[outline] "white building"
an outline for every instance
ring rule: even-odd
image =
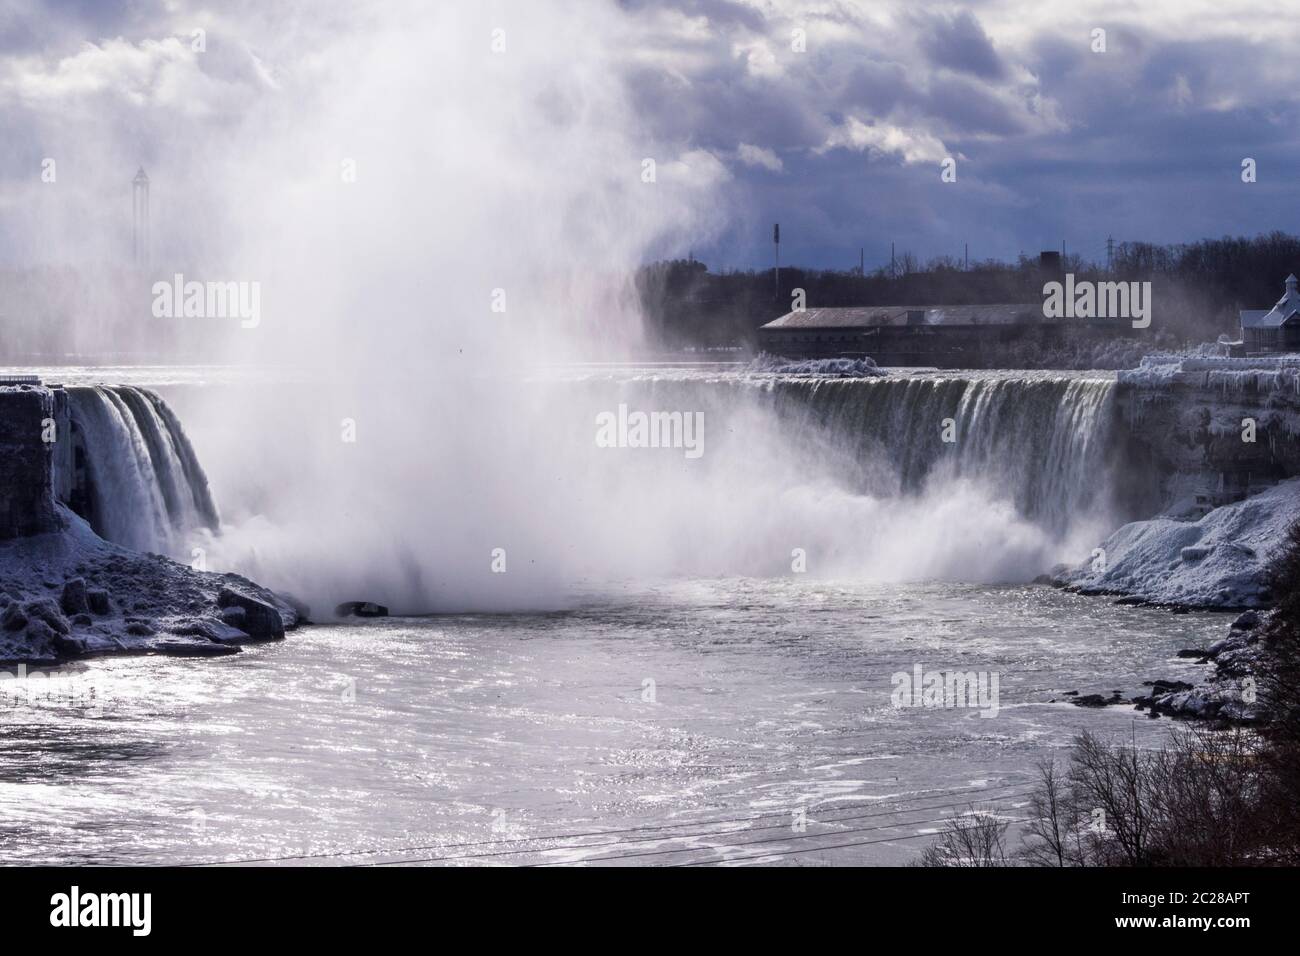
[[[1247,354],[1290,352],[1300,352],[1300,294],[1297,290],[1298,279],[1292,274],[1285,279],[1285,293],[1271,310],[1241,310],[1240,317],[1243,343]]]

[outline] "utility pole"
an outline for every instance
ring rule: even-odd
[[[968,271],[969,265],[969,245],[967,241],[964,247],[964,271]]]
[[[1113,236],[1108,236],[1107,243],[1107,271],[1108,275],[1113,273],[1114,249],[1114,240]]]
[[[774,298],[779,300],[780,296],[779,269],[779,254],[780,232],[779,223],[774,223],[774,238],[775,261],[774,278]]]
[[[891,241],[891,258],[890,273],[891,279],[896,278],[895,263],[895,246],[894,241]]]
[[[861,276],[865,274],[865,254],[864,247],[860,247],[860,252],[859,275]]]

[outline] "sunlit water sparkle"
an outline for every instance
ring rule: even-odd
[[[575,600],[572,610],[549,613],[390,619],[349,626],[312,626],[229,659],[104,658],[75,667],[102,695],[102,716],[79,705],[26,701],[7,683],[0,699],[0,859],[7,863],[182,863],[324,854],[310,863],[378,862],[451,857],[456,864],[539,862],[622,856],[625,863],[656,865],[737,858],[804,864],[907,862],[949,810],[894,812],[964,802],[995,806],[1014,819],[1036,761],[1063,749],[1082,727],[1156,745],[1171,727],[1124,706],[1094,712],[1065,703],[1064,691],[1139,693],[1143,679],[1195,676],[1198,667],[1173,657],[1179,647],[1208,645],[1227,624],[1222,616],[1125,607],[1040,586],[889,585],[838,584],[792,576],[785,579],[725,579],[634,587]],[[893,709],[890,675],[920,662],[928,668],[998,671],[1002,710],[991,719],[969,710]],[[561,841],[566,849],[540,853],[546,842],[506,842],[596,831],[633,831]],[[796,808],[805,807],[808,829],[796,834],[787,826]],[[868,841],[865,846],[819,851],[816,847]],[[633,830],[699,822],[675,831]],[[863,814],[870,818],[836,824],[829,819]],[[714,847],[763,840],[750,849]]]

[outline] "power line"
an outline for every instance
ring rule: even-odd
[[[567,840],[601,836],[677,829],[685,827],[710,827],[731,824],[750,823],[776,816],[786,816],[788,811],[746,817],[691,821],[529,837],[507,838],[449,844],[445,843],[374,849],[324,851],[316,853],[255,858],[228,859],[207,862],[178,864],[182,867],[213,866],[284,862],[357,856],[387,855],[431,850],[461,849],[508,844]],[[928,794],[914,796],[906,800],[892,799],[895,803],[927,800],[942,796],[954,796],[958,793],[991,794],[1024,786],[1022,782],[989,787],[940,788]],[[829,808],[828,813],[880,807],[881,802],[852,804]],[[518,850],[514,853],[545,852],[549,849],[565,849],[558,847],[533,850]],[[891,812],[898,813],[912,812],[911,808],[901,807]]]
[[[744,862],[748,860],[757,860],[770,857],[789,856],[805,853],[852,847],[868,846],[883,843],[900,842],[936,836],[932,833],[921,833],[905,836],[850,843],[837,846],[805,847],[783,852],[774,850],[756,854],[750,857],[740,857],[718,860],[705,860],[666,864],[663,866],[678,867],[714,866],[732,862]]]
[[[670,865],[682,867],[720,865],[733,862],[743,862],[777,856],[790,856],[804,853],[867,846],[922,838],[936,834],[915,834],[910,836],[863,841],[827,846],[799,848],[787,851],[771,851],[759,853],[752,856],[719,860],[699,861]],[[1028,821],[1024,819],[1005,821],[1009,823],[1021,823]]]
[[[506,850],[475,854],[463,854],[384,861],[364,862],[352,865],[362,867],[372,867],[398,865],[409,863],[471,859],[553,852],[557,850],[579,850],[618,845],[629,845],[654,841],[675,840],[712,836],[726,836],[772,829],[785,829],[789,822],[761,827],[740,827],[728,830],[706,830],[692,833],[670,834],[634,839],[615,840],[604,843],[580,844]],[[825,817],[812,822],[831,823],[970,805],[969,798],[954,803],[923,807],[900,807],[875,813],[849,817]],[[715,826],[723,824],[740,824],[754,822],[776,814],[755,817],[679,824],[672,826]],[[648,827],[630,831],[600,831],[575,836],[602,836],[620,832],[637,832],[648,829],[663,829],[667,827]],[[1016,784],[993,788],[981,788],[979,792],[990,793],[1018,788],[1024,784]],[[837,808],[836,813],[875,805],[867,804]],[[1024,794],[998,793],[1000,799]],[[488,841],[484,842],[534,842],[532,841]]]
[[[717,837],[739,835],[775,829],[786,829],[791,824],[784,824],[720,831],[716,830],[672,836],[610,841],[602,844],[590,844],[519,850],[506,850],[477,854],[467,854],[357,863],[357,867],[375,867],[427,862],[438,862],[520,855],[527,853],[545,853],[560,850],[585,850],[617,845],[624,846],[654,841],[690,839],[713,836]],[[956,803],[898,809],[877,813],[817,820],[812,822],[830,824],[895,815],[954,808],[971,805],[968,799]],[[683,847],[674,849],[663,849],[573,861],[551,861],[529,865],[535,867],[566,865],[572,862],[594,862],[717,849],[713,847]],[[940,820],[903,821],[881,826],[834,831],[838,833],[865,832],[930,822],[940,822]],[[776,842],[830,835],[830,833],[815,834],[798,834],[769,841],[748,841],[722,846],[745,846],[755,843]],[[1001,800],[1030,795],[1031,790],[1018,793],[1001,794]]]
[[[586,844],[566,845],[533,849],[507,850],[476,854],[467,854],[351,864],[357,867],[380,867],[415,863],[452,861],[547,853],[564,850],[580,851],[612,846],[626,846],[649,842],[743,835],[772,829],[785,829],[791,825],[784,823],[770,826],[719,831],[713,831]],[[525,865],[529,867],[541,867],[588,862],[710,850],[716,847],[684,847],[570,861],[552,861]],[[871,814],[814,821],[814,823],[831,824],[892,815],[953,808],[970,805],[968,800],[957,803],[895,810],[880,814]],[[936,820],[908,821],[864,829],[890,829],[915,823],[940,822]],[[747,841],[723,846],[744,846],[754,842],[762,843],[767,841]],[[796,835],[771,842],[782,842],[803,837]],[[1030,791],[1019,794],[1007,794],[1006,797],[1026,796]],[[824,833],[807,835],[812,837],[830,835]],[[864,832],[858,829],[837,832]]]
[[[692,847],[656,850],[594,858],[571,862],[587,863],[624,860],[644,857],[695,852],[715,852],[720,850],[778,843],[785,844],[798,840],[813,839],[859,833],[865,833],[925,824],[946,822],[951,817],[940,817],[920,820],[901,821],[889,824],[811,834],[807,833],[707,847]],[[531,864],[529,868],[571,865],[570,861],[551,861],[543,863]],[[877,842],[889,842],[899,839],[913,839],[937,834],[917,834],[903,838],[886,838]],[[1013,808],[1003,807],[994,810],[1007,810]],[[670,865],[696,865],[690,863]],[[1008,822],[1025,822],[1023,819]]]

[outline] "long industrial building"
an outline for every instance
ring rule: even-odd
[[[1004,362],[1008,347],[1020,343],[1052,348],[1090,338],[1115,337],[1125,326],[1112,319],[1048,319],[1041,302],[1029,304],[890,306],[818,308],[788,313],[758,329],[760,347],[768,353],[792,358],[869,357],[879,365],[954,368],[992,368]]]

